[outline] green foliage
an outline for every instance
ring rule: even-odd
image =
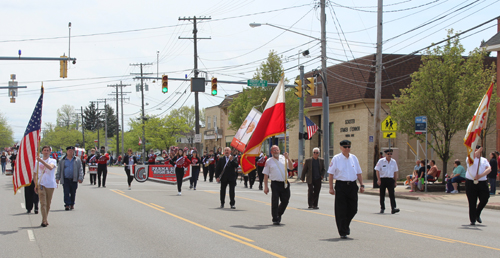
[[[184,106],[177,109],[175,109],[170,112],[170,116],[177,116],[186,118],[187,122],[187,124],[194,132],[195,128],[195,107],[193,106],[187,107],[189,106]],[[205,111],[204,109],[200,109],[199,112],[200,125],[204,125],[205,121],[205,114],[204,116]]]
[[[494,63],[491,67],[485,67],[483,62],[486,55],[484,51],[475,48],[466,59],[462,55],[465,51],[458,37],[450,40],[442,47],[438,46],[432,49],[428,49],[422,57],[422,64],[418,71],[412,74],[412,81],[410,87],[402,90],[400,98],[394,99],[390,105],[392,118],[397,121],[399,131],[425,141],[425,135],[414,135],[414,120],[416,116],[427,116],[428,124],[428,133],[433,137],[433,141],[428,143],[444,163],[442,175],[446,175],[447,163],[454,153],[450,148],[451,139],[458,131],[465,130],[486,91],[496,70]],[[448,36],[452,36],[454,31],[450,30]]]
[[[234,130],[238,129],[250,111],[254,106],[259,106],[257,109],[262,112],[275,87],[250,87],[245,89],[238,95],[233,100],[228,109],[229,111],[229,121],[231,121],[230,128]],[[267,60],[261,64],[254,75],[253,79],[260,80],[266,80],[270,83],[278,83],[280,80],[284,71],[282,64],[281,56],[278,56],[275,51],[271,50],[269,54]],[[285,89],[285,98],[286,112],[287,128],[293,128],[293,122],[298,119],[299,100],[293,93],[293,89]],[[285,79],[285,83],[289,80]]]
[[[63,104],[57,111],[57,118],[56,122],[58,127],[65,127],[68,129],[71,127],[76,128],[75,124],[76,124],[77,120],[77,116],[76,115],[74,106],[69,105],[67,104]]]
[[[118,122],[118,118],[116,116],[114,109],[107,104],[105,107],[105,112],[107,113],[107,117],[103,114],[101,117],[102,122],[101,123],[101,128],[105,127],[104,123],[104,119],[106,119],[107,123],[107,134],[108,138],[110,138],[116,135],[116,129],[120,130]]]
[[[101,112],[97,110],[97,108],[93,101],[88,107],[85,107],[84,112],[84,127],[86,130],[95,131],[98,129],[99,123],[99,119],[101,115]]]
[[[0,115],[0,149],[3,150],[3,148],[12,146],[14,144],[13,131],[9,124],[8,124],[7,120],[1,112]]]

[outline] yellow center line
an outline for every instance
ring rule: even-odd
[[[239,238],[249,242],[255,242],[252,240],[244,237],[228,231],[224,230],[220,230],[220,231],[225,233]]]
[[[161,209],[163,209],[165,208],[161,206],[153,203],[149,203],[152,205]]]
[[[156,207],[155,206],[144,202],[129,196],[116,190],[110,190],[129,199],[154,209],[181,220],[209,231],[227,238],[240,243],[248,246],[258,250],[276,257],[285,258],[285,256],[280,255],[262,248],[252,244],[246,242],[239,239],[210,228],[184,218]]]
[[[500,248],[491,247],[458,240],[445,238],[437,236],[404,229],[383,225],[365,221],[357,220],[351,220],[356,222],[384,228],[395,230],[396,232],[408,234],[421,237],[437,240],[450,243],[459,243],[478,247],[495,250],[500,251]],[[326,216],[331,217],[335,217],[334,215],[317,212],[309,210],[300,209],[291,207],[287,207],[287,209],[295,210]],[[243,199],[260,203],[264,203],[268,205],[270,204],[259,200],[249,199],[251,198],[240,197],[236,196],[236,198]]]

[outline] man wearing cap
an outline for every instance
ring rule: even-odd
[[[481,156],[482,151],[482,147],[476,145],[476,150],[474,154],[474,163],[471,165],[469,165],[469,156],[466,160],[467,165],[466,180],[465,187],[466,185],[466,195],[468,200],[469,208],[469,213],[470,225],[475,225],[475,221],[482,223],[480,216],[483,209],[486,205],[490,197],[489,193],[487,180],[487,176],[491,171],[491,167],[488,160]],[[479,198],[479,204],[476,203]]]
[[[380,187],[379,191],[380,195],[380,202],[381,208],[380,213],[384,213],[385,207],[385,194],[387,188],[391,204],[391,213],[394,214],[400,211],[396,206],[396,204],[394,192],[397,185],[395,178],[398,178],[398,168],[397,163],[392,157],[393,151],[392,149],[388,149],[384,151],[385,153],[385,157],[380,159],[377,163],[375,167],[377,178],[377,183]]]
[[[60,161],[57,167],[57,172],[55,176],[57,184],[61,183],[63,185],[64,195],[65,210],[74,209],[75,200],[78,183],[82,183],[83,179],[83,172],[81,160],[78,157],[74,156],[74,146],[66,147],[67,154],[65,158]]]
[[[271,206],[272,220],[274,225],[280,225],[281,218],[287,207],[290,197],[290,184],[287,178],[287,173],[286,169],[292,169],[293,165],[286,152],[282,155],[280,155],[280,150],[277,145],[273,145],[271,148],[272,157],[268,159],[262,173],[264,174],[264,193],[267,195],[269,191],[268,184],[268,179],[271,179],[271,187],[272,193]]]
[[[321,188],[322,182],[322,178],[324,177],[326,170],[325,171],[324,161],[321,157],[319,159],[320,149],[316,147],[313,150],[313,157],[305,160],[305,162],[301,177],[302,182],[306,181],[308,185],[308,203],[309,209],[319,209],[318,206],[319,195]]]
[[[358,194],[357,196],[358,187],[356,181],[357,178],[360,183],[360,192],[364,193],[364,187],[362,179],[362,173],[357,156],[350,154],[351,146],[351,142],[347,140],[340,141],[340,148],[341,152],[333,157],[328,169],[329,179],[330,194],[335,195],[335,205],[334,209],[336,222],[341,239],[346,239],[350,232],[349,226],[353,218],[357,212],[358,200]],[[333,186],[333,180],[336,179],[335,188]]]

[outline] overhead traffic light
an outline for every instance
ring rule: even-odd
[[[315,84],[314,79],[315,79],[314,77],[310,77],[306,79],[307,84],[306,85],[306,92],[310,95],[315,95]]]
[[[295,86],[295,88],[297,91],[293,93],[299,98],[302,98],[302,91],[303,93],[302,85],[302,81],[299,79],[295,80],[295,84],[298,86]]]
[[[163,75],[162,78],[162,93],[168,93],[168,75]]]
[[[67,71],[68,67],[67,62],[69,61],[65,60],[60,60],[60,78],[67,78]],[[63,55],[65,56],[59,56],[62,58],[67,58],[67,56]]]
[[[212,78],[211,85],[211,93],[213,96],[217,95],[217,78]]]

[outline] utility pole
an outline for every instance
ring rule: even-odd
[[[145,124],[146,116],[145,118],[144,99],[144,79],[142,78],[144,74],[143,71],[143,66],[150,65],[152,65],[152,63],[140,63],[138,64],[129,64],[132,66],[140,66],[140,71],[141,81],[140,88],[141,92],[142,108],[142,116],[141,118],[142,122],[143,140],[142,138],[143,146],[143,152],[141,156],[142,162],[144,165],[145,161],[145,155],[146,151],[145,146],[146,146],[145,129]],[[152,73],[147,73],[150,74]]]
[[[302,175],[302,171],[303,167],[302,163],[304,158],[304,137],[303,139],[304,131],[304,123],[303,125],[304,117],[304,91],[303,89],[305,84],[304,81],[304,66],[300,65],[302,66],[299,66],[300,75],[300,79],[303,85],[301,95],[302,96],[299,101],[299,145],[298,150],[299,148],[298,155],[298,179]]]
[[[179,20],[186,20],[193,21],[193,38],[187,38],[179,37],[179,39],[193,39],[194,43],[194,78],[198,78],[199,70],[198,72],[197,51],[197,40],[200,39],[211,39],[210,37],[208,38],[198,38],[197,35],[197,20],[209,20],[212,18],[210,17],[198,17],[194,16],[193,18],[189,17],[188,18],[184,17],[184,18],[179,17],[178,21]],[[195,134],[199,134],[199,120],[200,122],[199,115],[199,107],[198,92],[195,92]],[[198,151],[201,151],[200,143],[196,142],[195,146]],[[218,135],[216,135],[216,140],[218,139]]]
[[[323,156],[326,168],[330,167],[329,166],[329,135],[330,137],[329,128],[329,101],[327,85],[327,65],[326,42],[326,0],[321,0],[321,36],[321,50],[322,72],[322,79],[323,87],[322,94],[323,116]]]
[[[380,147],[379,145],[380,141],[380,137],[381,124],[380,120],[381,98],[382,70],[382,20],[383,0],[378,0],[377,30],[377,39],[376,62],[375,89],[374,124],[375,131],[374,138],[374,152],[373,166],[374,168],[380,157]],[[373,188],[379,188],[377,181],[376,171],[373,170]]]
[[[119,86],[121,90],[122,87],[130,86],[130,84],[122,84],[122,81],[120,81],[120,84],[108,85],[106,86],[109,87],[115,87],[116,93],[115,91],[116,96],[115,101],[116,99],[116,131],[115,129],[116,137],[116,153],[120,153],[119,132],[119,111],[118,104],[119,100],[118,95],[118,88]],[[122,147],[121,154],[124,155],[124,150],[123,141],[122,143]],[[122,103],[122,113],[123,111],[123,96],[121,93]],[[123,139],[123,129],[122,131],[122,141]],[[123,123],[123,115],[122,117],[122,125]]]

